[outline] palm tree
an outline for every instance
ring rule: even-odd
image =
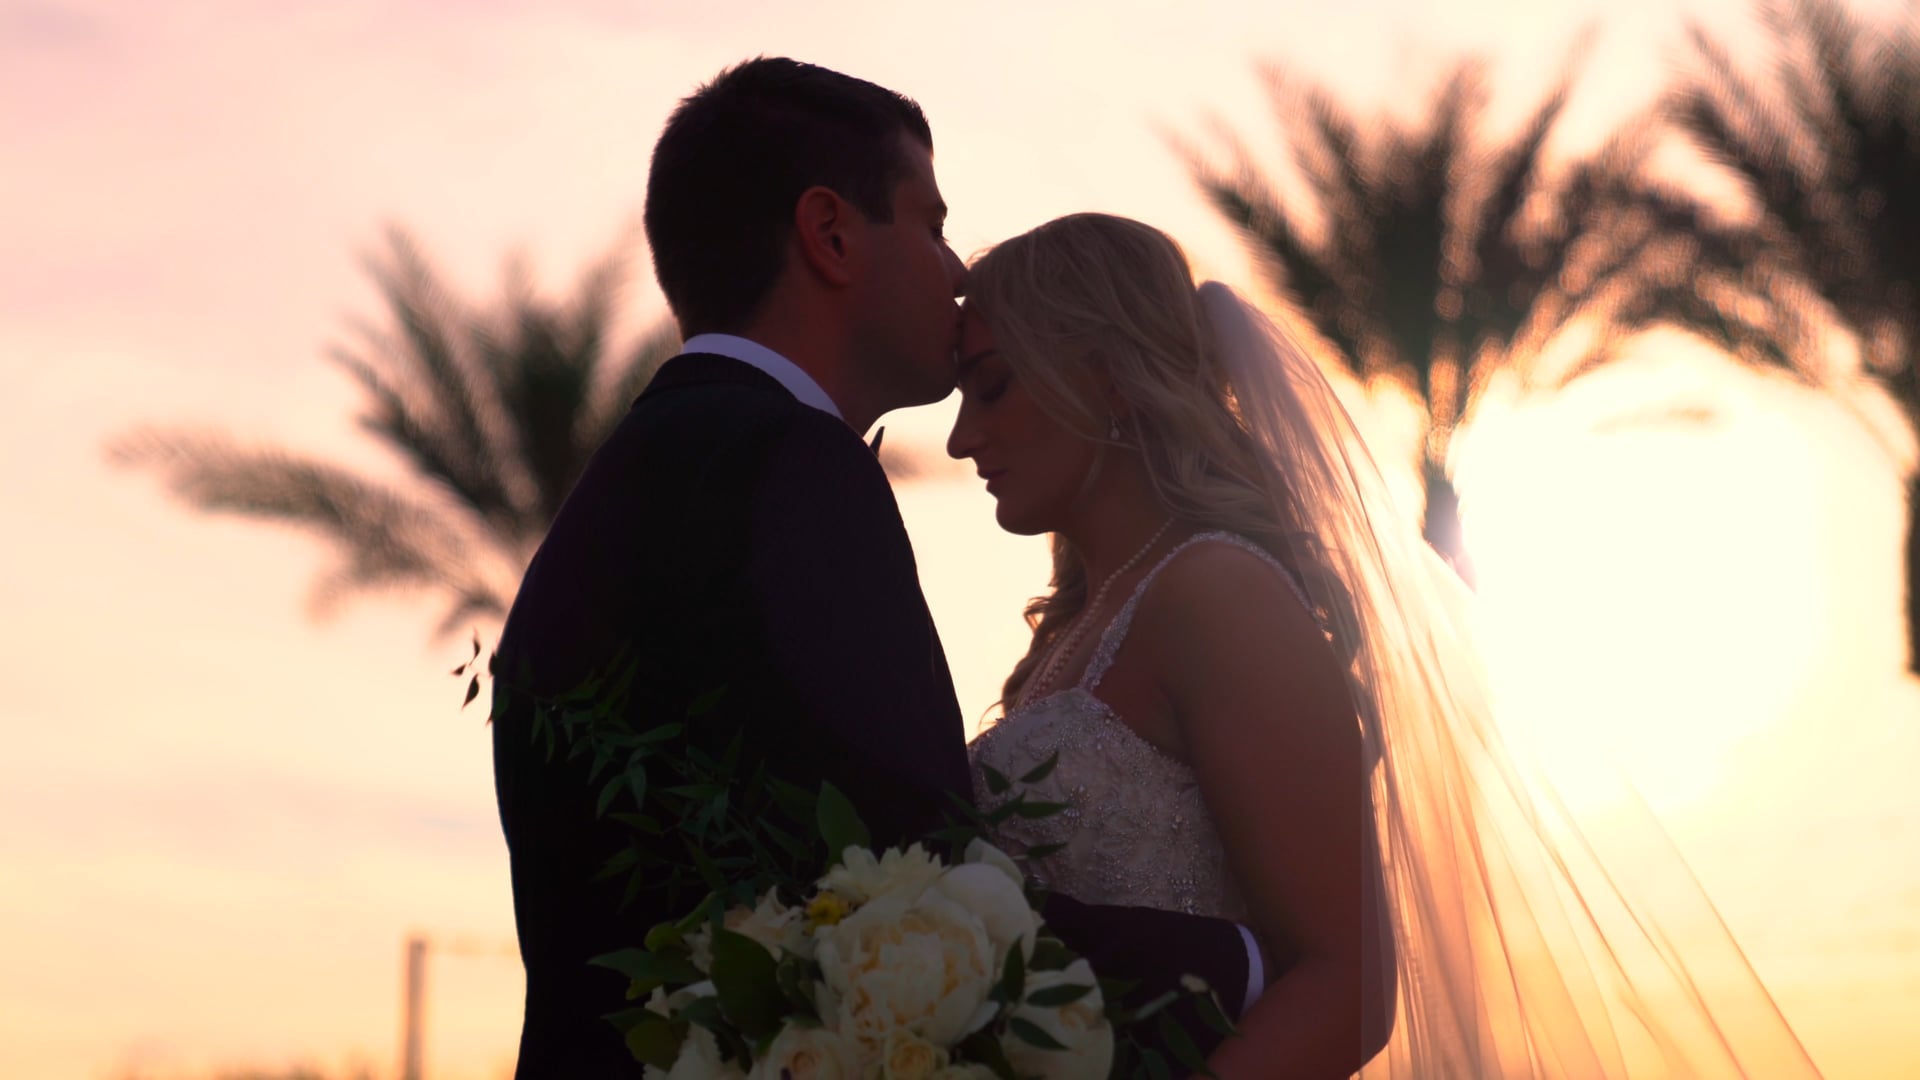
[[[1506,144],[1488,148],[1477,138],[1485,102],[1484,67],[1471,59],[1456,66],[1434,94],[1424,125],[1414,131],[1384,116],[1364,127],[1322,88],[1296,82],[1276,68],[1265,72],[1276,114],[1310,196],[1302,206],[1281,197],[1231,132],[1221,132],[1232,165],[1218,168],[1188,143],[1174,140],[1207,198],[1246,239],[1270,285],[1304,315],[1339,364],[1363,381],[1383,375],[1400,379],[1425,403],[1428,434],[1420,463],[1425,496],[1424,536],[1470,581],[1471,567],[1461,540],[1456,489],[1446,463],[1449,440],[1494,368],[1536,351],[1577,319],[1592,317],[1615,332],[1629,332],[1659,315],[1657,282],[1681,282],[1698,249],[1682,227],[1693,219],[1688,203],[1649,196],[1640,178],[1656,125],[1639,117],[1598,153],[1574,163],[1551,185],[1543,172],[1543,150],[1568,101],[1573,73],[1553,89]],[[1611,335],[1594,344],[1577,371],[1607,356]]]
[[[175,495],[196,509],[283,523],[326,538],[342,558],[316,585],[313,613],[322,616],[351,594],[382,590],[434,590],[452,601],[435,636],[450,633],[471,618],[502,615],[522,572],[588,460],[659,366],[676,352],[680,338],[669,322],[657,326],[616,353],[609,336],[624,275],[624,260],[614,254],[589,267],[574,296],[561,304],[535,297],[523,266],[510,265],[505,299],[492,311],[475,310],[451,293],[405,233],[393,230],[384,253],[366,264],[385,301],[390,326],[359,325],[357,346],[333,349],[329,356],[364,390],[367,404],[359,423],[405,463],[412,481],[396,488],[334,464],[278,448],[245,446],[218,431],[142,427],[109,442],[109,459],[122,465],[155,467],[165,475]]]
[[[1773,296],[1777,335],[1810,366],[1820,366],[1808,326],[1835,319],[1859,340],[1864,372],[1920,426],[1920,241],[1920,23],[1920,18],[1883,30],[1868,27],[1834,0],[1785,0],[1760,11],[1776,45],[1775,93],[1764,93],[1736,66],[1725,47],[1695,25],[1691,30],[1695,68],[1671,96],[1670,109],[1681,129],[1703,153],[1731,170],[1758,205],[1761,219],[1747,229],[1746,247],[1757,253],[1751,275],[1761,293]],[[1907,477],[1909,518],[1906,555],[1909,668],[1920,674],[1920,473]],[[1812,303],[1795,304],[1784,286],[1812,295]]]

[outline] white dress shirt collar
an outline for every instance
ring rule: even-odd
[[[799,401],[844,421],[844,416],[831,398],[807,372],[780,354],[758,343],[736,335],[707,333],[697,335],[683,343],[682,352],[686,354],[702,353],[724,356],[749,365],[775,379]]]

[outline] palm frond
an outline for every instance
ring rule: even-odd
[[[391,387],[404,393],[412,409],[405,423],[388,423],[385,415],[367,421],[367,426],[490,520],[514,521],[523,506],[514,496],[506,462],[494,432],[500,405],[464,348],[472,320],[402,230],[391,229],[386,257],[363,260],[387,304],[388,314],[399,331],[397,338],[366,328],[362,337],[379,362],[356,356],[356,367],[385,369]]]
[[[109,460],[122,467],[154,467],[164,473],[175,496],[202,512],[229,514],[290,525],[328,540],[342,556],[342,564],[322,582],[321,594],[335,594],[379,588],[438,588],[462,594],[499,596],[472,574],[472,542],[438,509],[408,498],[342,468],[274,450],[247,449],[218,433],[165,431],[143,427],[110,443]]]
[[[1318,332],[1329,341],[1348,370],[1361,371],[1363,328],[1355,316],[1350,277],[1337,268],[1325,245],[1310,243],[1289,208],[1252,164],[1244,146],[1230,135],[1221,136],[1234,167],[1223,169],[1212,164],[1189,144],[1174,138],[1174,149],[1185,158],[1188,170],[1205,197],[1247,243],[1250,253],[1276,293],[1289,299],[1310,318]]]
[[[511,529],[520,518],[519,511],[498,482],[497,474],[489,470],[475,470],[459,444],[439,423],[435,409],[421,401],[419,392],[402,389],[388,372],[343,348],[328,349],[327,359],[346,372],[369,397],[369,408],[359,416],[359,426],[388,446],[420,474],[461,502],[478,518],[497,528]]]

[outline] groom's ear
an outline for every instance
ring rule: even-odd
[[[853,282],[857,249],[856,228],[864,219],[853,206],[829,188],[817,186],[806,190],[796,202],[794,223],[798,252],[805,265],[828,284],[843,287]]]

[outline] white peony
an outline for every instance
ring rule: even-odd
[[[1002,850],[977,837],[971,840],[964,852],[962,862],[968,864],[984,864],[993,866],[1004,872],[1016,886],[1024,888],[1024,877],[1016,862]]]
[[[865,1049],[878,1054],[893,1029],[902,1027],[943,1048],[963,1037],[988,998],[996,966],[988,933],[978,916],[937,891],[927,890],[914,900],[899,892],[875,899],[830,930],[822,930],[816,953],[825,980],[818,998],[822,1016],[832,1027],[860,1041]]]
[[[945,896],[980,919],[987,931],[996,961],[1004,959],[1016,941],[1020,943],[1023,957],[1031,957],[1040,922],[1018,883],[990,863],[965,863],[949,869],[931,886],[931,890]]]
[[[747,1080],[746,1075],[736,1064],[723,1060],[712,1033],[696,1025],[691,1028],[671,1069],[664,1072],[650,1066],[644,1069],[646,1080]]]
[[[1065,1006],[1041,1007],[1021,1003],[1012,1014],[1036,1025],[1067,1049],[1046,1050],[1033,1046],[1009,1031],[1001,1043],[1016,1073],[1046,1080],[1104,1080],[1110,1072],[1114,1051],[1114,1034],[1104,1015],[1104,1005],[1094,973],[1086,960],[1076,960],[1063,971],[1028,972],[1024,998],[1046,989],[1066,985],[1091,986],[1092,992]]]
[[[819,880],[818,885],[857,906],[887,895],[903,892],[910,901],[942,874],[942,863],[917,843],[904,850],[891,848],[878,858],[864,847],[848,847],[842,854],[842,862]]]
[[[737,905],[723,916],[723,924],[727,929],[752,939],[767,948],[778,959],[781,949],[811,959],[813,943],[807,931],[804,909],[785,907],[774,890],[769,890],[753,909]],[[694,964],[703,972],[712,970],[711,929],[703,924],[700,929],[690,932],[686,938]]]
[[[889,1032],[880,1060],[880,1076],[886,1080],[929,1080],[949,1063],[949,1053],[944,1049],[926,1041],[905,1028],[896,1028]]]
[[[826,1028],[808,1028],[788,1023],[774,1039],[766,1052],[759,1057],[750,1075],[752,1080],[863,1080],[869,1068],[861,1047],[854,1041]]]

